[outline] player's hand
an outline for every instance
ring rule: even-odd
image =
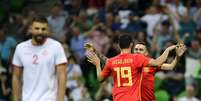
[[[185,45],[183,44],[178,44],[176,50],[176,55],[180,57],[184,54],[187,49]]]
[[[88,51],[88,50],[91,51],[95,52],[96,51],[92,43],[87,42],[87,43],[84,44],[84,48]]]
[[[88,59],[88,61],[96,66],[100,66],[100,60],[98,56],[92,51],[87,51],[86,55]]]
[[[172,45],[168,47],[167,50],[171,51],[175,49],[177,46],[178,45]]]

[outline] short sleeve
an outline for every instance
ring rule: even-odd
[[[135,60],[136,62],[135,63],[137,68],[141,68],[147,66],[148,66],[150,59],[150,58],[145,56],[145,55],[140,54],[136,54],[135,56]]]
[[[108,77],[110,75],[111,71],[108,60],[107,61],[101,73],[101,76],[106,77]]]
[[[55,59],[56,65],[58,65],[62,64],[67,63],[67,59],[65,54],[64,49],[61,44],[58,44],[58,46],[55,50],[56,54]]]
[[[20,58],[20,47],[18,45],[15,50],[12,62],[13,65],[18,67],[22,67],[22,62]]]

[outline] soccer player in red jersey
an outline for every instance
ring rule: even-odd
[[[154,90],[154,82],[155,76],[154,78],[155,73],[159,70],[170,70],[174,69],[174,68],[176,65],[180,57],[182,56],[186,49],[184,48],[186,47],[180,46],[182,48],[178,49],[177,47],[176,52],[177,53],[175,59],[169,64],[165,64],[167,63],[162,64],[161,66],[157,68],[153,67],[144,67],[142,68],[141,81],[141,89],[140,87],[141,91],[140,94],[141,94],[140,96],[142,100],[143,101],[155,101]],[[134,53],[138,53],[143,54],[148,57],[148,52],[147,48],[144,43],[140,42],[136,44],[134,48]]]
[[[96,62],[98,62],[93,64],[96,64],[97,74],[99,81],[103,81],[106,78],[111,74],[112,74],[114,82],[113,93],[113,100],[116,101],[141,101],[140,92],[140,91],[141,71],[142,67],[148,66],[152,66],[156,67],[159,66],[165,62],[170,51],[176,48],[176,45],[171,46],[169,49],[165,49],[168,50],[162,54],[159,58],[155,59],[151,59],[147,57],[142,54],[131,54],[131,49],[133,45],[131,36],[127,35],[122,35],[119,39],[119,45],[121,49],[121,53],[118,55],[112,58],[108,59],[105,66],[101,72],[100,63],[100,61]],[[89,61],[95,56],[95,53],[90,52],[86,55],[88,55]]]
[[[155,101],[154,90],[154,76],[157,70],[172,70],[175,66],[177,63],[179,59],[183,54],[185,51],[186,50],[184,46],[181,45],[183,44],[180,44],[182,48],[177,48],[176,53],[177,51],[177,55],[173,61],[169,64],[166,63],[162,64],[160,68],[150,67],[144,67],[142,68],[141,81],[140,96],[142,101]],[[139,53],[144,55],[148,57],[148,52],[147,48],[143,42],[140,42],[136,44],[134,48],[134,53]],[[86,45],[86,49],[89,50],[95,51],[93,50],[95,50],[92,44],[88,43]],[[99,57],[95,57],[90,59],[93,61],[101,61],[97,58]],[[103,58],[104,57],[105,59],[104,55],[103,57],[100,58]],[[91,62],[94,63],[96,62]]]

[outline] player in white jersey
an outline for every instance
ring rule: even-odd
[[[32,38],[28,40],[17,45],[14,55],[12,63],[13,65],[13,77],[12,79],[13,83],[12,88],[13,86],[13,93],[14,101],[64,101],[65,88],[66,78],[66,66],[67,60],[62,45],[57,41],[50,38],[48,38],[50,32],[49,30],[48,23],[45,17],[43,17],[39,16],[39,17],[34,18],[32,23],[31,23],[29,31],[32,35]]]

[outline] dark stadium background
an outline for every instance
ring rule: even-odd
[[[92,42],[97,51],[109,58],[116,55],[120,52],[117,47],[118,35],[128,33],[132,35],[137,40],[145,42],[149,48],[150,56],[154,58],[158,56],[170,45],[175,44],[180,40],[184,40],[184,42],[187,46],[187,51],[173,71],[160,71],[156,73],[155,90],[156,101],[184,101],[182,100],[178,100],[185,96],[193,94],[197,98],[201,100],[201,38],[201,0],[0,0],[0,79],[0,101],[12,101],[11,77],[12,71],[11,65],[12,55],[15,48],[16,44],[28,39],[30,35],[27,31],[27,27],[34,16],[39,14],[42,15],[47,16],[52,32],[51,36],[62,43],[65,49],[69,63],[67,73],[68,78],[66,88],[66,101],[112,101],[111,91],[113,84],[111,78],[101,84],[96,79],[96,68],[86,60],[85,54],[84,43],[87,42]],[[175,55],[173,51],[166,61],[170,63]],[[190,90],[188,86],[192,87]]]

